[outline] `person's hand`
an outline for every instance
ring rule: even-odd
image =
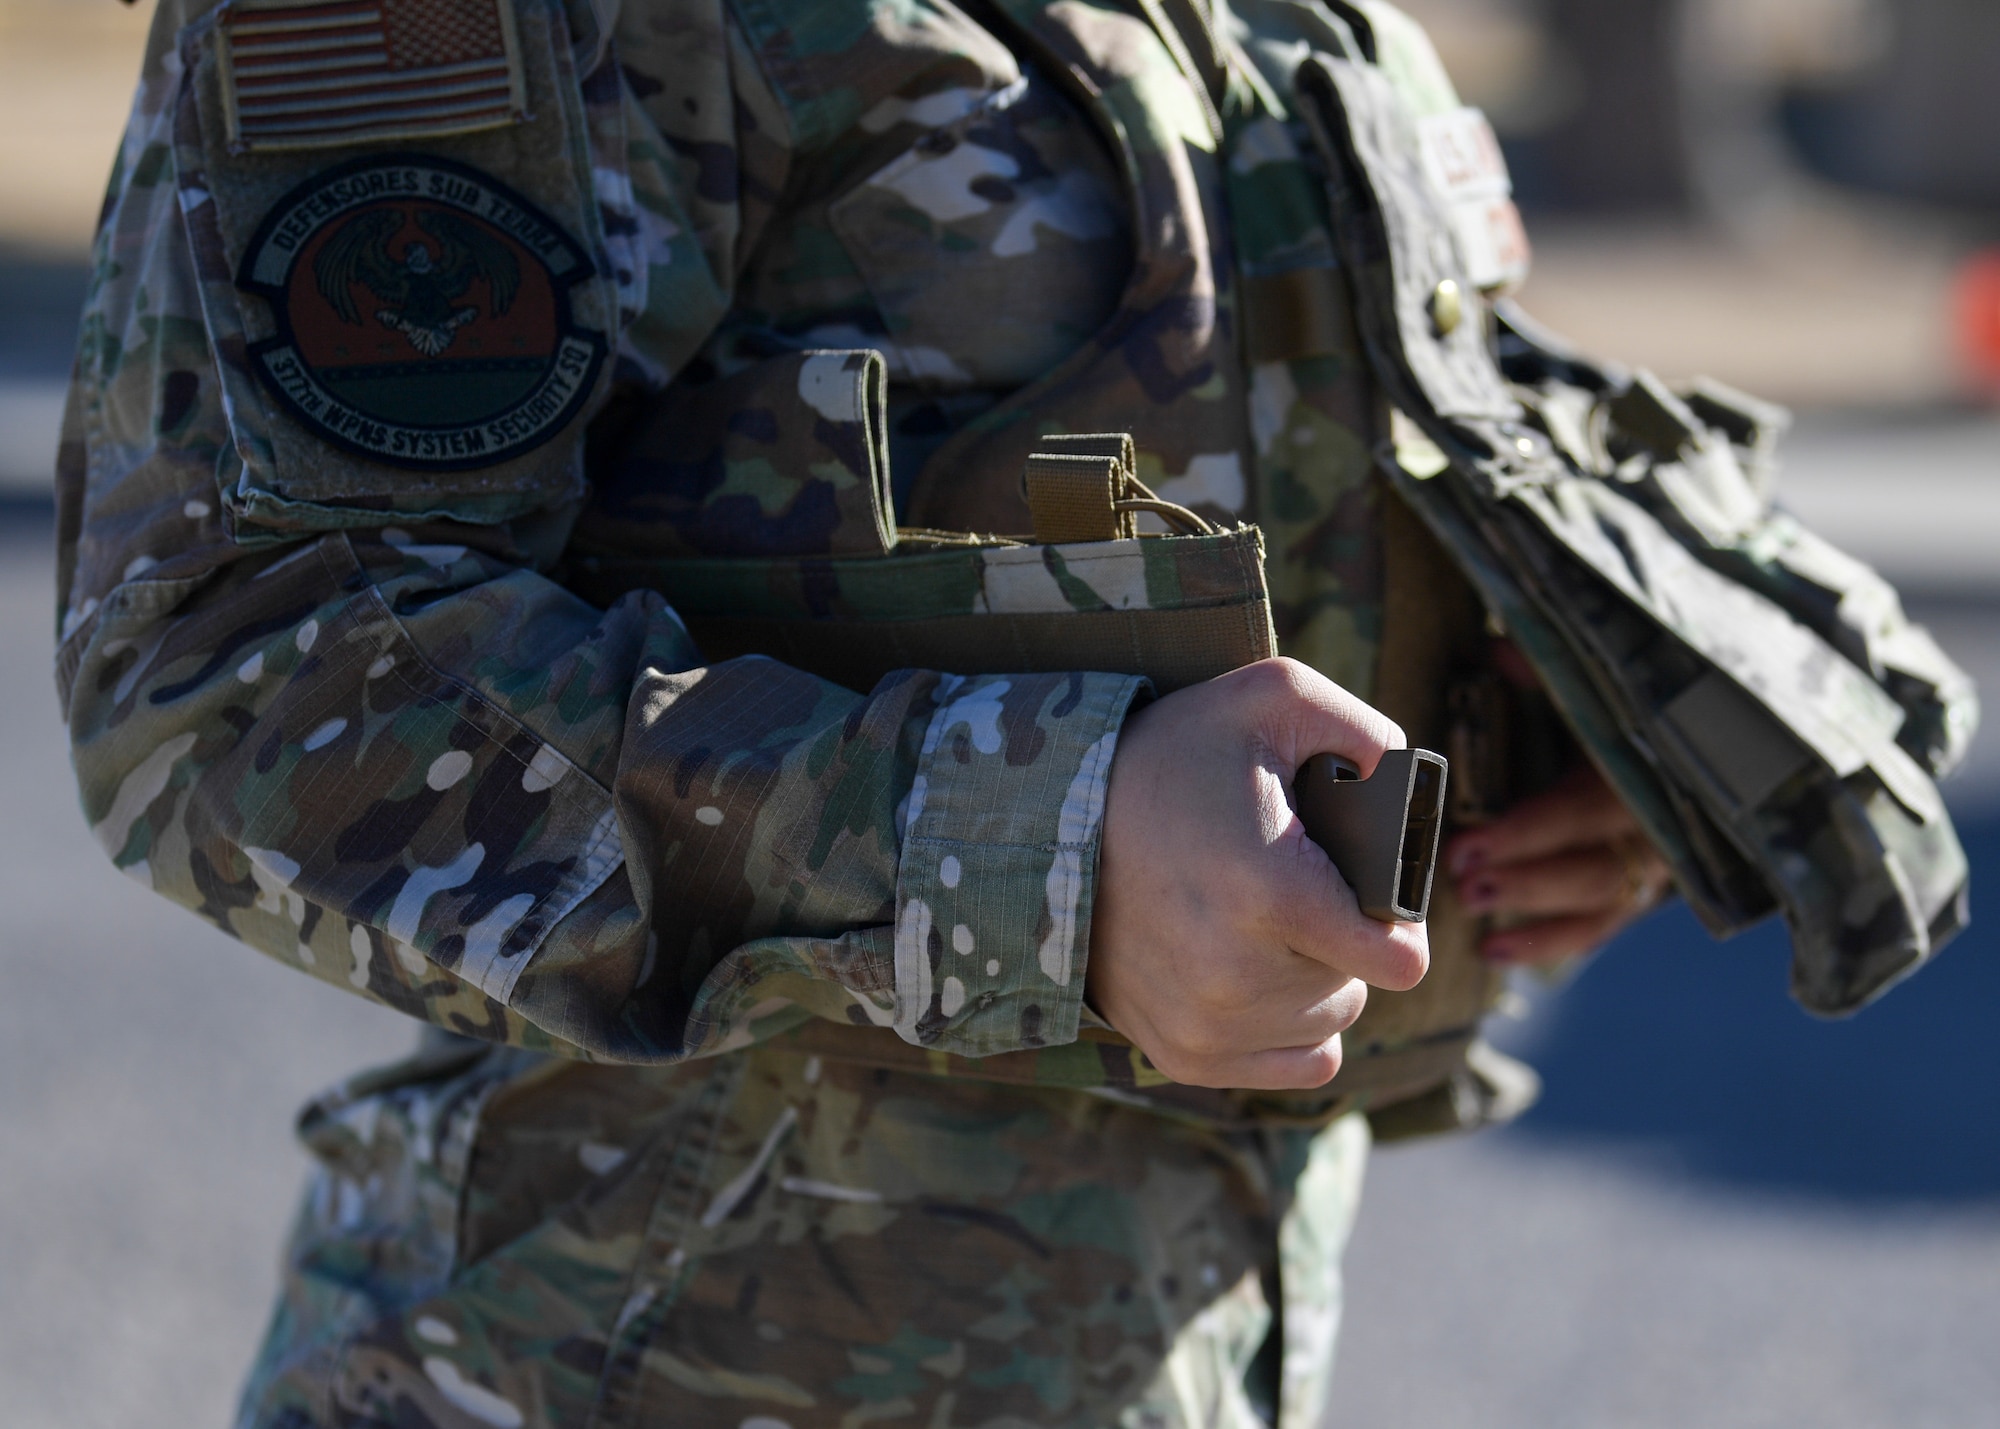
[[[1493,961],[1538,965],[1558,962],[1591,952],[1657,903],[1669,886],[1668,868],[1594,766],[1584,765],[1551,789],[1522,802],[1494,822],[1454,837],[1445,852],[1445,863],[1468,912],[1502,918],[1505,924],[1485,937],[1479,951]]]
[[[1424,928],[1369,920],[1328,858],[1305,834],[1288,796],[1299,767],[1313,755],[1331,751],[1370,774],[1384,750],[1404,745],[1403,734],[1383,715],[1300,663],[1274,658],[1167,696],[1132,715],[1120,735],[1109,784],[1087,974],[1090,1004],[1170,1078],[1189,1085],[1262,1089],[1312,1088],[1329,1081],[1340,1067],[1340,1032],[1355,1022],[1365,1001],[1364,982],[1400,991],[1416,985],[1429,965]]]

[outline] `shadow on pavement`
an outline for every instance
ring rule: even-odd
[[[18,546],[36,542],[52,544],[54,539],[54,505],[52,496],[18,493],[0,489],[0,542]]]
[[[1679,904],[1632,931],[1543,1008],[1515,1042],[1546,1078],[1544,1099],[1503,1136],[1512,1141],[1592,1142],[1736,1186],[1864,1201],[1958,1201],[2000,1197],[2000,912],[2000,816],[1990,811],[1959,825],[1973,868],[1973,924],[1928,967],[1852,1019],[1833,1023],[1811,1018],[1790,1002],[1786,992],[1787,938],[1774,922],[1725,944],[1714,943]]]

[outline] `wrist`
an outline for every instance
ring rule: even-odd
[[[1144,681],[1126,676],[1067,673],[983,678],[942,684],[937,708],[926,730],[911,796],[898,873],[895,950],[899,1035],[917,1044],[972,1057],[1073,1041],[1083,1019],[1103,811],[1120,729]]]

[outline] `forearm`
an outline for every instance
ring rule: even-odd
[[[910,1039],[975,1053],[1073,1036],[1085,955],[1096,830],[1111,741],[1136,682],[1108,676],[1037,676],[969,683],[908,671],[864,697],[763,659],[707,666],[657,597],[633,596],[600,613],[542,577],[469,549],[355,534],[221,568],[169,612],[158,608],[190,579],[124,582],[94,615],[71,685],[69,715],[87,816],[119,866],[263,952],[418,1016],[464,1032],[627,1061],[693,1056],[789,1026],[807,1013],[894,1025]],[[902,864],[905,820],[916,834],[910,867]]]
[[[166,31],[157,37],[99,243],[60,484],[64,554],[59,669],[86,812],[114,861],[238,938],[329,980],[460,1031],[595,1056],[642,1061],[696,1055],[777,1029],[808,1014],[894,1025],[904,1037],[959,1052],[994,1051],[1072,1036],[1081,994],[1102,795],[1113,737],[1138,681],[1105,675],[991,677],[960,686],[939,673],[903,672],[864,695],[761,659],[707,665],[669,609],[645,592],[598,610],[554,580],[574,519],[588,409],[528,453],[476,472],[395,469],[335,448],[267,403],[250,370],[219,179],[247,183],[222,150],[195,143]],[[847,490],[840,452],[875,470],[859,400],[852,430],[759,448],[775,478]],[[838,405],[779,360],[769,383],[735,399],[815,434],[830,427]],[[657,434],[665,462],[697,462],[699,433],[672,420]]]

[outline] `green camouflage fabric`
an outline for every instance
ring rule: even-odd
[[[1679,890],[1718,935],[1781,910],[1792,932],[1792,992],[1805,1008],[1828,1016],[1852,1012],[1919,967],[1966,925],[1969,865],[1934,781],[1959,761],[1979,714],[1974,686],[1906,616],[1888,585],[1772,509],[1755,476],[1775,425],[1768,411],[1712,385],[1679,395],[1650,375],[1608,371],[1541,343],[1525,325],[1512,325],[1497,359],[1485,323],[1445,320],[1436,297],[1451,287],[1470,292],[1459,247],[1415,156],[1419,107],[1375,67],[1319,53],[1301,66],[1299,87],[1328,166],[1328,186],[1354,277],[1359,321],[1387,390],[1410,421],[1387,466],[1399,489],[1449,547],[1538,670],[1545,686],[1673,868]]]
[[[622,582],[642,572],[686,614],[788,616],[802,610],[822,610],[835,618],[884,622],[921,616],[1038,615],[1130,610],[1185,611],[1241,602],[1247,589],[1246,562],[1254,569],[1261,555],[1256,539],[1231,532],[1166,541],[1140,539],[1052,545],[997,544],[912,550],[891,560],[828,562],[822,591],[800,589],[816,568],[793,561],[703,558],[683,562],[579,563]]]
[[[936,1423],[1313,1424],[1327,1397],[1339,1268],[1369,1131],[1336,1097],[1306,1111],[1173,1096],[1128,1054],[1102,1055],[1082,1000],[1103,782],[1139,679],[1092,672],[985,676],[912,669],[856,692],[763,658],[707,663],[669,602],[651,590],[583,600],[580,560],[876,554],[894,525],[1021,532],[1021,461],[1043,434],[1128,429],[1153,489],[1216,518],[1264,523],[1287,646],[1366,694],[1374,671],[1380,573],[1370,449],[1382,425],[1352,333],[1246,354],[1238,275],[1326,263],[1327,221],[1275,83],[1300,19],[1212,14],[1185,35],[1123,5],[1011,3],[980,15],[932,4],[511,0],[529,118],[395,147],[241,153],[227,141],[214,0],[163,0],[104,214],[59,468],[59,676],[86,818],[117,867],[269,957],[431,1024],[423,1053],[329,1093],[300,1124],[319,1165],[292,1244],[279,1311],[240,1411],[244,1426]],[[457,163],[521,194],[591,258],[570,305],[609,356],[573,421],[507,461],[411,473],[317,440],[252,375],[274,313],[236,282],[263,218],[302,184],[353,160]],[[907,1050],[896,1066],[806,1045],[853,1029]]]
[[[946,664],[965,672],[1094,670],[1145,676],[1162,695],[1276,655],[1260,534],[1254,526],[1221,533],[1044,545],[907,538],[892,557],[832,561],[761,558],[701,558],[661,561],[587,557],[577,563],[572,586],[587,598],[607,602],[632,589],[664,594],[711,661],[737,654],[764,654],[846,686],[869,689],[899,669]]]
[[[594,494],[571,537],[570,551],[589,565],[587,554],[602,551],[615,560],[629,550],[629,532],[645,529],[657,561],[712,561],[720,571],[749,558],[796,562],[796,558],[886,554],[897,542],[887,443],[885,362],[875,350],[805,352],[760,363],[710,384],[670,387],[660,400],[647,403],[641,425],[593,468]]]
[[[407,1065],[332,1093],[306,1110],[302,1132],[322,1162],[294,1229],[284,1296],[245,1399],[245,1425],[845,1425],[873,1423],[1256,1426],[1318,1422],[1340,1313],[1339,1256],[1357,1201],[1368,1127],[1355,1115],[1322,1132],[1178,1127],[1168,1135],[1154,1112],[1076,1093],[888,1072],[771,1049],[661,1068],[570,1067],[439,1037]]]
[[[201,314],[232,308],[229,177],[184,134],[199,106],[142,100],[80,356],[78,473],[64,493],[84,518],[66,601],[63,664],[87,815],[116,863],[264,951],[455,1029],[627,1062],[697,1056],[820,1015],[890,1016],[929,1044],[972,1053],[1070,1040],[1079,1019],[1090,878],[1051,878],[1051,867],[1089,869],[1115,731],[1138,681],[1086,674],[969,681],[912,672],[863,697],[760,660],[704,667],[676,617],[655,594],[592,609],[539,572],[574,506],[512,524],[470,524],[521,493],[477,491],[451,526],[385,525],[352,509],[400,474],[322,452],[315,470],[285,471],[282,528],[346,522],[334,535],[272,551],[265,496],[239,501],[245,477],[230,464],[246,409],[281,428],[253,387],[215,382],[241,340]],[[844,444],[827,411],[859,417],[869,364],[791,363],[791,400],[822,408],[807,440]],[[924,949],[930,929],[980,948],[948,1010]],[[182,45],[157,44],[151,89],[177,90],[177,71],[200,65],[199,25]],[[906,837],[935,850],[922,862],[897,857]],[[568,469],[578,451],[523,460]]]

